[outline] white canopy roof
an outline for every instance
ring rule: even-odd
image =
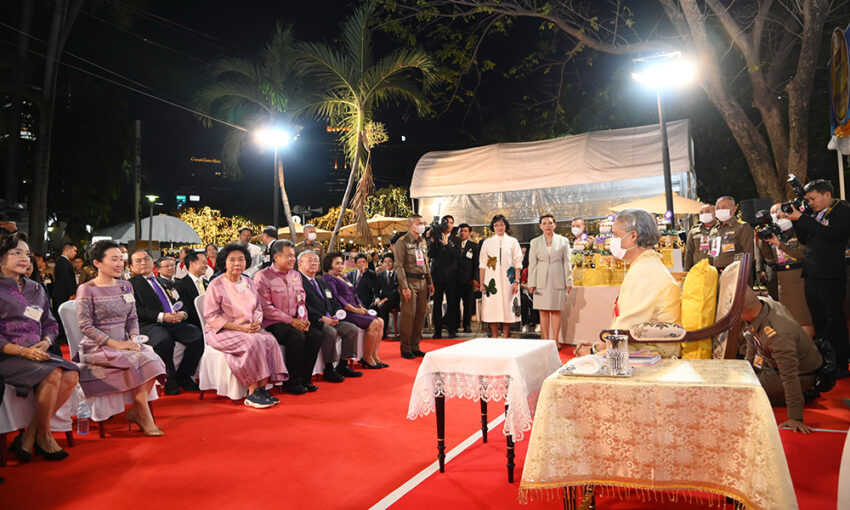
[[[428,152],[416,164],[410,190],[411,197],[417,198],[489,193],[547,188],[616,181],[662,175],[661,135],[659,125],[654,125],[594,132],[535,142],[503,143],[462,150]],[[689,119],[667,122],[672,174],[692,172],[690,130]]]
[[[167,242],[178,244],[201,244],[202,240],[194,229],[187,223],[175,217],[166,215],[158,215],[153,217],[152,230],[152,237],[154,241]],[[135,226],[134,221],[106,228],[94,234],[94,236],[110,237],[117,242],[126,243],[135,239]],[[140,219],[142,234],[141,239],[147,240],[149,236],[150,217]]]

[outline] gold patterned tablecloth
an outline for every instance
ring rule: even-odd
[[[663,360],[655,365],[636,367],[632,378],[613,378],[552,375],[544,381],[539,398],[520,488],[520,501],[547,495],[548,490],[569,487],[600,486],[655,491],[707,492],[731,497],[747,508],[768,510],[797,509],[797,503],[774,415],[768,399],[750,365],[744,360]],[[672,498],[677,497],[679,492],[664,492]]]

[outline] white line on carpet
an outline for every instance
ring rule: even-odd
[[[439,472],[439,462],[435,461],[371,507],[370,510],[385,510],[433,474]],[[474,433],[446,454],[445,464],[461,453],[481,438],[481,432],[480,429]],[[497,426],[503,422],[505,417],[503,413],[492,421],[488,423],[488,431],[492,431]]]

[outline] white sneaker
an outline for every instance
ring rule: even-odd
[[[540,324],[537,324],[535,327],[534,331],[535,333],[539,333],[541,332],[541,328]]]

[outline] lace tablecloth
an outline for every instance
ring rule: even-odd
[[[796,499],[774,415],[767,397],[748,363],[742,360],[663,360],[656,365],[636,367],[632,378],[611,378],[553,375],[543,382],[520,487],[520,501],[541,497],[561,497],[562,491],[548,492],[565,487],[599,486],[603,492],[625,493],[635,491],[639,497],[665,497],[672,499],[698,499],[706,493],[731,497],[745,508],[770,510],[797,509]]]
[[[483,399],[487,401],[505,399],[509,407],[504,423],[504,434],[513,436],[516,441],[522,440],[526,431],[531,429],[532,415],[537,394],[544,379],[560,367],[560,361],[554,341],[480,338],[433,351],[426,354],[416,376],[409,405],[408,420],[424,416],[435,410],[435,396],[443,395],[447,398],[459,397],[474,400]]]

